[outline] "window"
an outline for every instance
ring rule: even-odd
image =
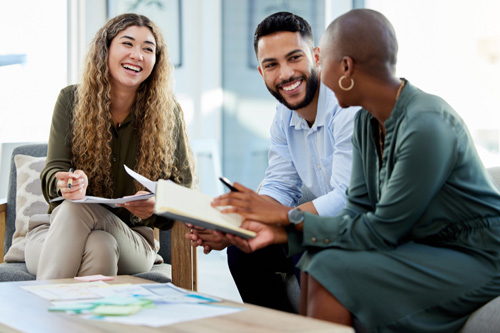
[[[425,91],[442,97],[454,108],[465,121],[474,140],[480,156],[487,167],[500,165],[500,113],[498,109],[500,104],[500,22],[498,18],[500,3],[494,0],[468,1],[444,0],[397,1],[391,0],[365,0],[365,6],[383,13],[394,25],[399,44],[397,75],[407,78],[410,82]]]
[[[2,118],[0,122],[0,142],[48,141],[51,117],[54,105],[59,92],[67,83],[67,75],[66,0],[51,1],[25,0],[2,2],[0,13],[0,29],[2,33],[0,39],[0,107]]]

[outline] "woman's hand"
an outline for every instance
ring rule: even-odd
[[[83,170],[77,170],[73,172],[57,172],[55,175],[58,180],[57,186],[63,198],[70,200],[76,200],[83,199],[86,194],[86,190],[88,186],[88,180],[87,176]],[[67,186],[70,182],[71,186]]]
[[[267,196],[261,195],[238,183],[234,183],[234,187],[239,191],[237,192],[233,191],[222,195],[214,199],[212,202],[212,207],[229,206],[220,210],[224,213],[236,213],[240,215],[245,219],[271,224],[288,224],[288,211],[292,208],[282,205],[273,199]]]
[[[124,207],[134,215],[144,220],[152,216],[154,212],[155,201],[155,197],[153,196],[145,200],[132,201],[121,204],[118,204],[115,206]],[[143,191],[139,191],[134,195],[141,195],[148,194],[151,192]]]
[[[245,229],[253,231],[257,233],[256,237],[250,239],[246,239],[229,233],[225,235],[231,242],[234,245],[246,253],[250,253],[270,245],[273,244],[283,244],[287,242],[287,235],[285,230],[282,226],[265,224],[253,221],[244,221],[241,227]]]

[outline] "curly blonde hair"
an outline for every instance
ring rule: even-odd
[[[73,121],[72,153],[73,157],[72,163],[87,174],[92,195],[112,197],[111,161],[112,151],[110,144],[112,138],[111,127],[111,77],[108,64],[109,48],[113,39],[122,31],[131,26],[146,27],[152,32],[156,42],[156,62],[151,74],[139,87],[131,112],[138,138],[135,171],[151,179],[171,179],[178,183],[182,182],[181,174],[187,170],[193,175],[194,164],[187,137],[183,113],[174,96],[173,89],[173,66],[169,59],[165,42],[158,27],[145,16],[129,13],[112,18],[97,32],[87,54],[81,82],[76,91],[75,107]],[[188,165],[178,165],[175,160],[177,139],[180,135],[184,136]],[[137,191],[143,188],[136,183]]]

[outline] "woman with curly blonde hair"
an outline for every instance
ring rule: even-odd
[[[43,194],[49,203],[50,223],[30,226],[25,253],[28,270],[39,279],[52,279],[97,274],[113,275],[122,274],[133,274],[150,270],[156,257],[153,228],[168,229],[173,225],[170,220],[154,215],[154,198],[130,202],[115,208],[102,205],[70,202],[88,195],[113,198],[137,194],[145,194],[144,188],[126,173],[124,165],[153,180],[166,178],[190,188],[193,178],[193,164],[182,111],[173,94],[173,67],[169,60],[165,42],[158,27],[145,16],[134,14],[124,14],[109,20],[97,33],[88,51],[81,84],[65,87],[59,95],[54,111],[49,140],[47,161],[41,176]],[[51,202],[50,200],[59,196],[69,200]]]

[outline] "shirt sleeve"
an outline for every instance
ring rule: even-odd
[[[57,180],[55,174],[60,171],[68,171],[71,166],[72,155],[71,150],[71,124],[73,109],[74,88],[70,87],[61,90],[54,108],[48,144],[48,151],[45,166],[41,173],[41,182],[42,192],[48,203],[50,199],[58,197]],[[50,210],[54,208],[51,204]]]
[[[353,177],[348,198],[349,202],[340,214],[332,218],[306,214],[304,222],[304,230],[301,245],[297,244],[297,237],[293,238],[295,244],[289,244],[289,250],[314,247],[318,248],[336,247],[353,250],[386,249],[396,247],[424,212],[451,172],[457,155],[457,137],[453,127],[437,114],[432,113],[422,114],[407,122],[399,129],[394,168],[381,193],[380,198],[371,209],[366,199],[365,189],[357,183],[362,180],[363,162],[355,140],[353,140],[355,153],[353,168]]]
[[[320,216],[336,216],[344,207],[347,200],[346,195],[346,191],[349,185],[351,175],[352,157],[352,137],[354,126],[354,119],[357,109],[340,109],[338,114],[334,117],[328,127],[328,131],[332,134],[334,144],[333,148],[332,171],[330,182],[332,189],[330,192],[313,200],[316,210]]]
[[[271,128],[271,143],[269,153],[269,164],[266,170],[265,178],[262,183],[259,190],[259,194],[264,195],[268,195],[282,204],[291,207],[296,206],[301,194],[301,190],[302,182],[297,172],[291,157],[284,127],[289,119],[284,117],[278,106]]]

